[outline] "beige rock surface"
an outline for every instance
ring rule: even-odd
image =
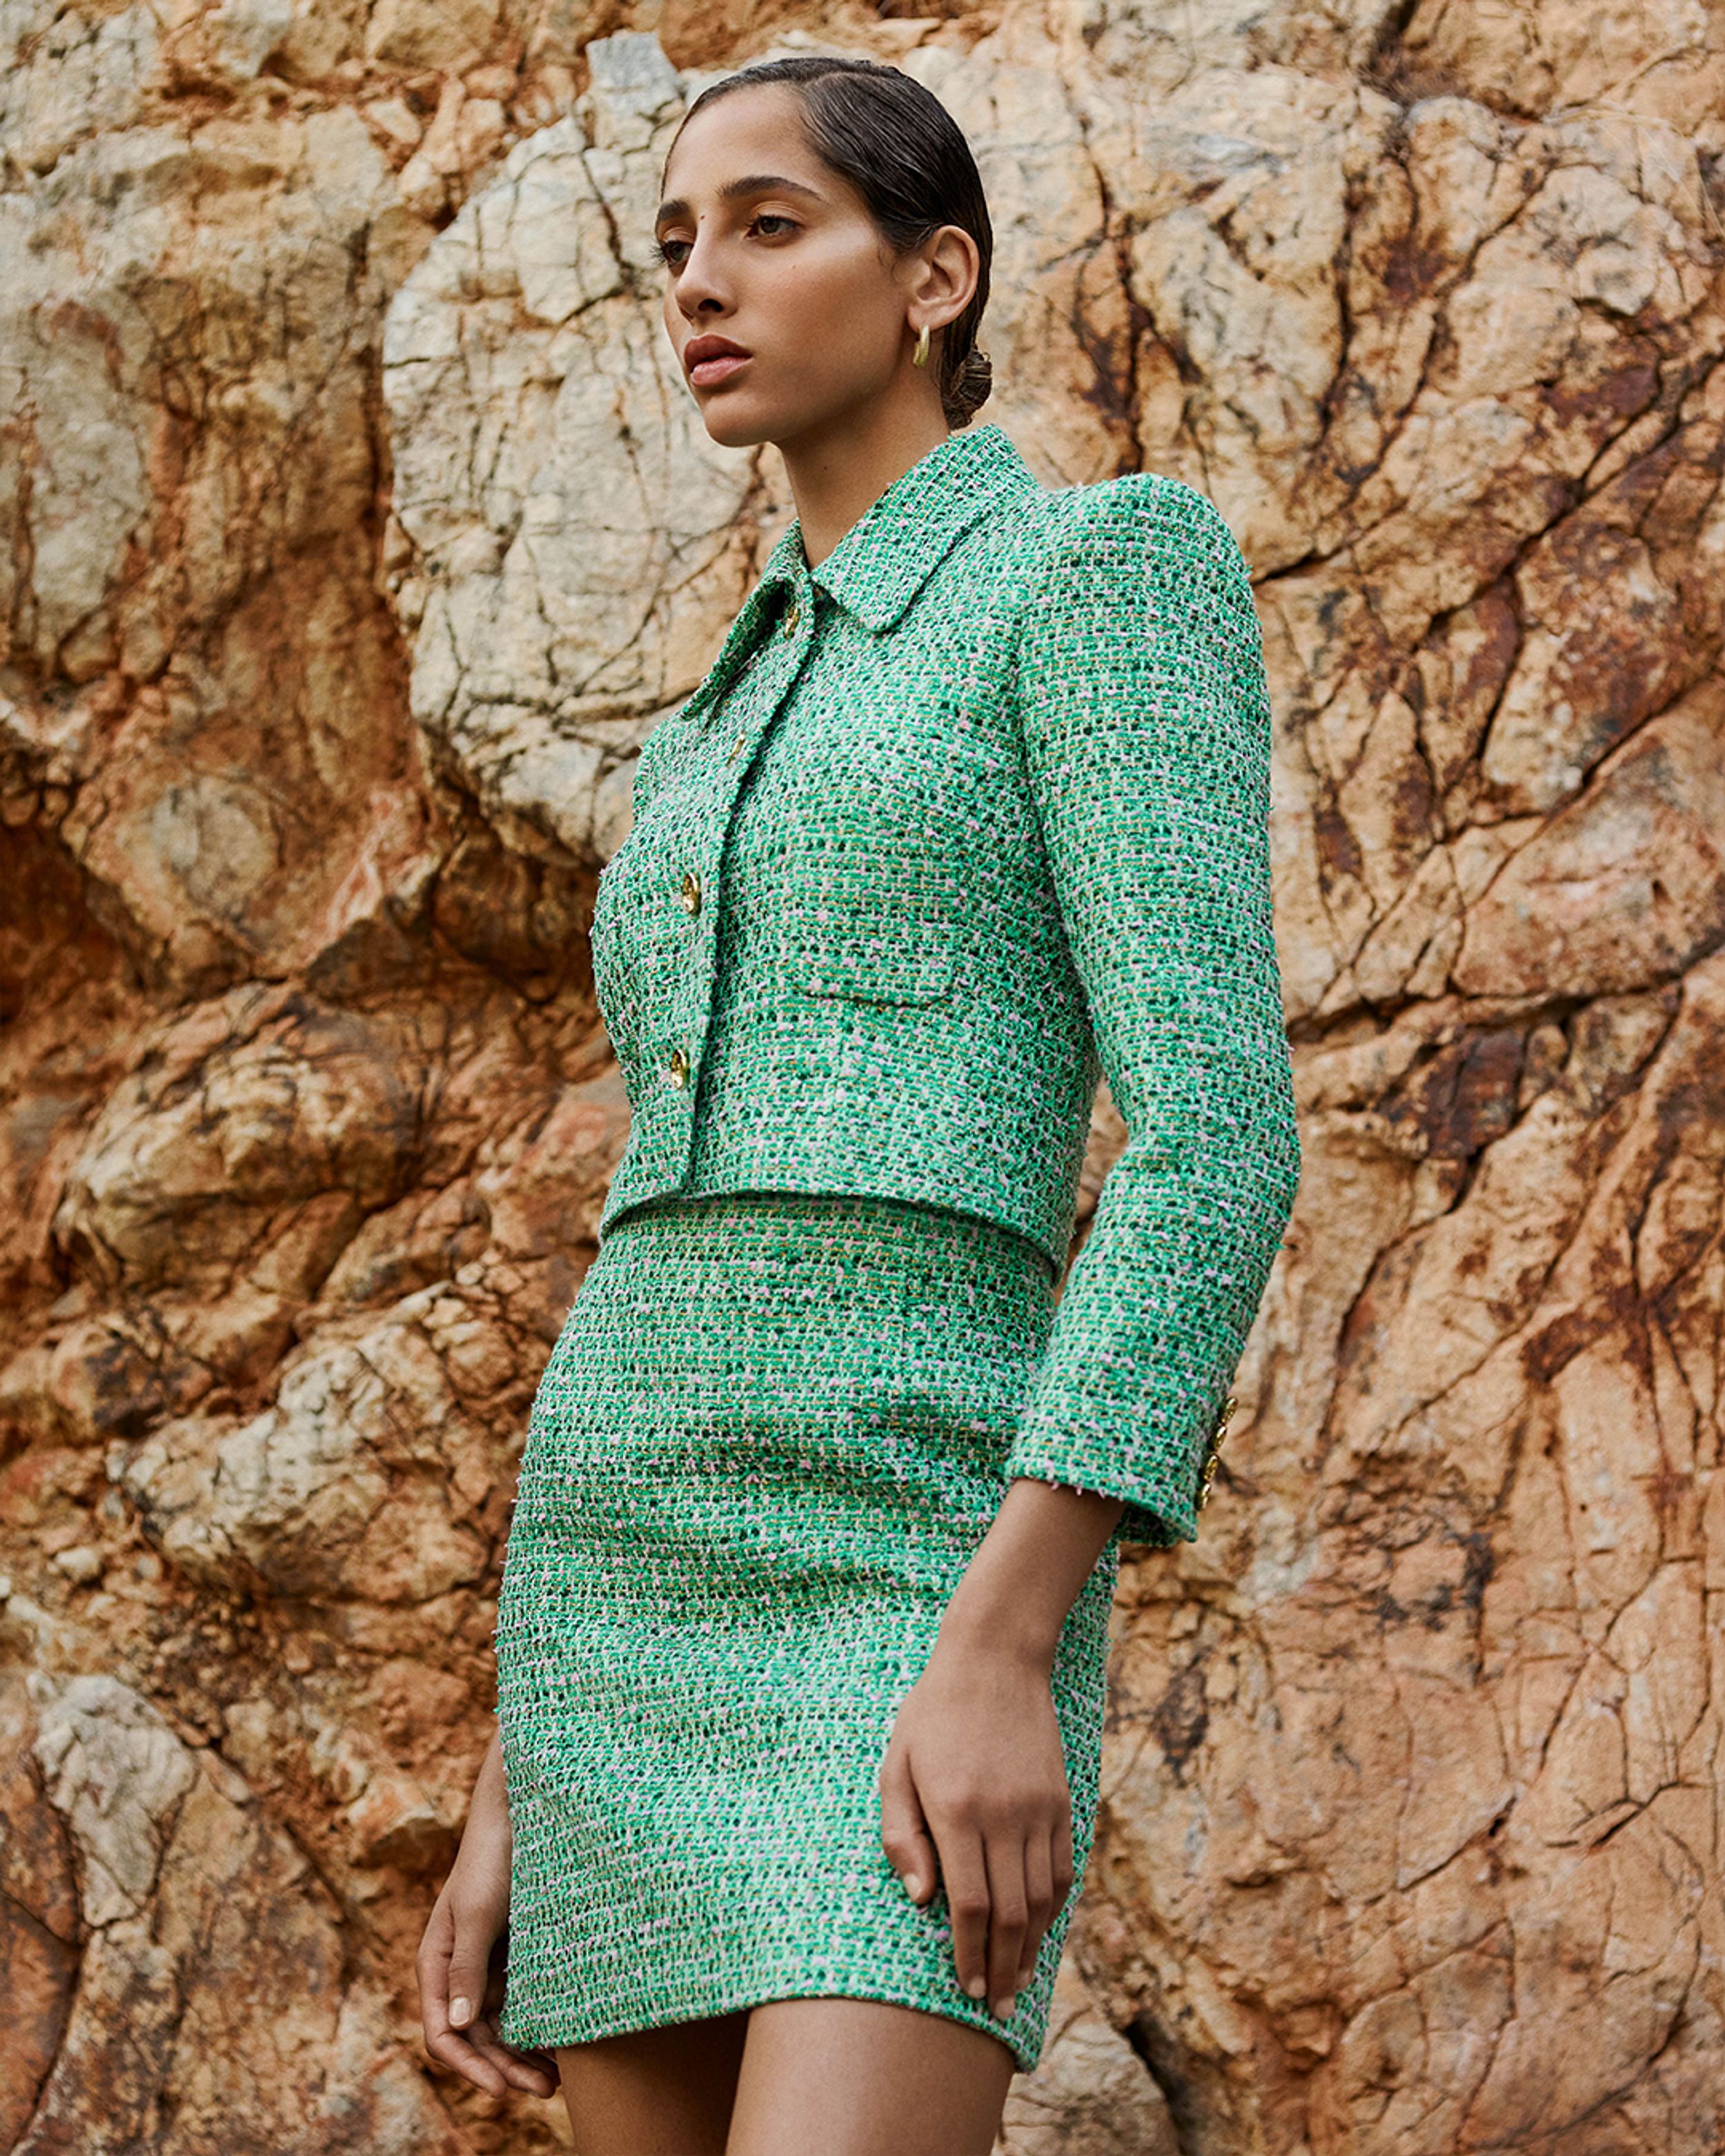
[[[593,1000],[586,942],[594,876],[626,831],[633,750],[696,680],[790,509],[776,459],[715,449],[667,362],[644,228],[665,141],[700,85],[764,50],[830,46],[896,59],[946,100],[977,144],[996,216],[995,417],[1050,484],[1165,470],[1214,497],[1253,561],[1276,696],[1278,916],[1307,1154],[1299,1210],[1236,1389],[1245,1406],[1199,1544],[1123,1568],[1103,1815],[1042,2067],[1015,2086],[1002,2145],[1016,2156],[1716,2156],[1725,2143],[1721,1188],[1725,1158],[1725,8],[1716,1],[1034,0],[937,12],[287,5],[0,6],[0,1948],[16,2041],[0,2049],[0,2141],[21,2151],[485,2153],[567,2146],[557,2107],[490,2102],[422,2058],[412,1958],[490,1728],[490,1633],[526,1402],[583,1269],[628,1114]],[[1122,1135],[1104,1098],[1086,1177],[1091,1194]]]

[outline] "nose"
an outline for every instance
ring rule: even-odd
[[[709,245],[700,223],[683,261],[674,275],[671,288],[678,307],[691,323],[700,316],[727,311],[731,304],[729,293],[718,274],[716,249]]]

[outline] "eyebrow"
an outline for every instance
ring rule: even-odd
[[[725,182],[716,192],[721,201],[732,202],[753,194],[773,192],[787,192],[819,200],[819,190],[783,176],[768,174],[743,176]],[[691,206],[685,198],[671,198],[660,204],[653,223],[655,230],[670,219],[689,214]]]

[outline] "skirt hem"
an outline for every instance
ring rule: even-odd
[[[626,2009],[587,2012],[526,2013],[509,2017],[507,2030],[499,2026],[502,2041],[512,2049],[547,2051],[741,2011],[781,1999],[819,1997],[854,1998],[901,2005],[979,2029],[999,2040],[1013,2053],[1018,2072],[1034,2071],[1044,2047],[1046,2029],[1014,2035],[1012,2022],[1003,2024],[981,2004],[967,2011],[957,2002],[939,2004],[911,1985],[895,1985],[889,1977],[868,1986],[850,1977],[841,1982],[814,1975],[804,1970],[693,1989],[683,2003],[655,2009],[650,2019]]]

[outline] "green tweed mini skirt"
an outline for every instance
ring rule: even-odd
[[[1045,1256],[1015,1232],[960,1212],[883,1197],[750,1192],[651,1201],[620,1216],[603,1238],[543,1374],[531,1413],[509,1535],[496,1629],[498,1717],[514,1843],[502,2038],[514,2046],[552,2048],[796,1996],[840,1995],[895,2002],[981,2027],[1003,2038],[1026,2071],[1041,2054],[1056,1968],[1094,1835],[1117,1542],[1111,1539],[1065,1624],[1051,1676],[1072,1807],[1076,1879],[1006,2022],[958,1984],[944,1893],[918,1907],[896,1878],[881,1844],[878,1774],[901,1703],[923,1669],[948,1599],[1004,1496],[1007,1447],[1055,1313],[1055,1285]]]

